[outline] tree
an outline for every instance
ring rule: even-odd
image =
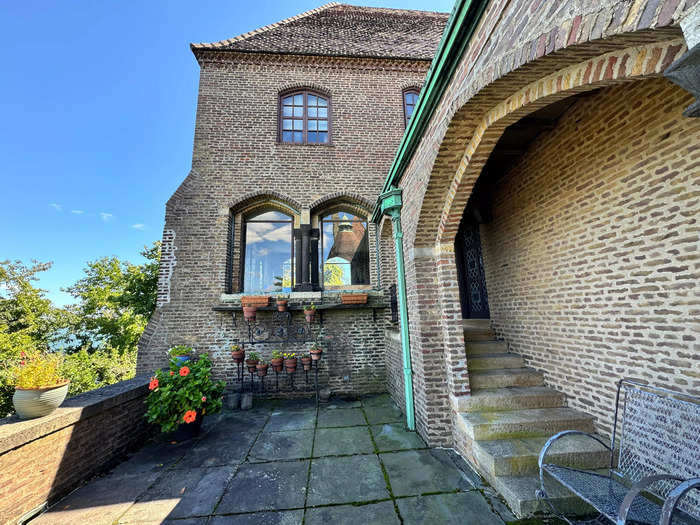
[[[146,260],[145,264],[137,265],[122,261],[116,257],[105,257],[88,263],[85,269],[85,276],[65,290],[80,302],[70,308],[77,322],[73,332],[77,340],[75,347],[95,350],[110,348],[122,353],[135,350],[138,340],[155,308],[160,250],[160,243],[156,242],[150,247],[145,247],[141,254]]]

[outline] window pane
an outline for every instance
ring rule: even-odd
[[[291,130],[292,128],[292,123],[293,121],[289,119],[284,119],[283,122],[283,130]]]
[[[321,117],[326,118],[327,116],[327,108],[323,108],[319,107],[318,110],[318,116]]]
[[[406,111],[406,116],[407,120],[410,120],[411,117],[414,109],[414,106],[407,106]]]
[[[290,106],[283,106],[283,116],[292,116],[293,108]]]
[[[308,110],[308,116],[311,117],[316,117],[317,115],[317,108],[315,107],[309,107]]]
[[[303,121],[301,120],[294,120],[294,130],[303,130]]]
[[[316,106],[317,104],[317,97],[313,95],[309,94],[308,97],[308,105],[311,106]]]
[[[291,105],[292,103],[292,98],[291,96],[283,99],[283,104],[287,105]]]
[[[292,281],[291,239],[292,223],[283,224],[267,222],[248,222],[246,226],[245,249],[244,293],[250,293],[284,291],[291,291]],[[258,217],[267,216],[266,212]],[[275,214],[279,212],[267,212]]]
[[[369,284],[369,256],[366,220],[359,220],[351,213],[340,212],[327,217],[322,220],[323,252],[322,257],[322,271],[324,288],[363,284]],[[331,220],[335,222],[327,222]]]
[[[328,106],[327,99],[326,99],[322,97],[317,97],[318,99],[318,105],[321,106]]]
[[[294,116],[297,117],[303,117],[303,107],[294,107]]]
[[[317,141],[317,132],[316,132],[311,131],[307,133],[307,141],[310,143],[316,143]]]
[[[318,129],[322,131],[327,131],[328,127],[328,121],[326,120],[322,120],[318,121]]]
[[[288,131],[284,131],[282,134],[282,141],[285,142],[292,142],[292,132]]]
[[[294,96],[294,103],[295,105],[302,106],[303,104],[303,95],[301,94],[299,94]]]
[[[303,140],[303,135],[301,131],[298,131],[294,132],[294,142],[297,143],[301,143]]]
[[[308,130],[312,131],[316,131],[317,129],[317,121],[315,120],[308,120]]]
[[[319,132],[318,135],[319,137],[318,142],[323,143],[327,143],[328,141],[328,133],[326,132]]]
[[[290,216],[278,211],[268,211],[248,218],[249,221],[285,221],[290,222],[293,220]]]

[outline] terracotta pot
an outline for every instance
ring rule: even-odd
[[[252,359],[248,359],[245,361],[248,368],[249,373],[251,373],[255,372],[259,360]]]
[[[241,303],[243,307],[249,306],[264,307],[269,305],[269,296],[245,296],[241,298]]]
[[[297,365],[297,361],[296,357],[291,359],[286,359],[284,360],[284,364],[285,368],[288,373],[292,373],[296,371]]]
[[[243,309],[244,317],[247,322],[254,322],[256,318],[257,306],[244,306]]]
[[[315,361],[316,361],[320,359],[323,352],[323,350],[319,349],[312,349],[311,351],[310,349],[311,359]]]
[[[257,371],[257,375],[260,377],[264,377],[267,375],[269,364],[260,364],[260,363],[256,365]]]
[[[281,372],[283,369],[284,358],[275,358],[270,360],[270,362],[273,368],[276,372]]]
[[[309,323],[313,322],[316,314],[316,310],[314,309],[306,309],[305,308],[304,313],[306,320],[306,322]]]
[[[276,303],[278,311],[283,312],[287,311],[288,300],[282,300],[278,299]]]
[[[345,294],[341,294],[341,304],[366,304],[368,299],[368,293],[347,293]]]
[[[42,417],[50,414],[63,402],[68,392],[69,385],[69,381],[66,382],[42,388],[24,389],[16,388],[13,398],[13,404],[16,411],[20,418],[27,419]]]
[[[302,366],[303,364],[303,369],[307,371],[311,369],[312,358],[306,356],[301,358]]]
[[[245,357],[245,351],[241,349],[242,350],[234,351],[232,352],[232,356],[234,360],[235,363],[242,363]]]

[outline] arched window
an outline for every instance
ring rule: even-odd
[[[345,288],[358,285],[370,285],[368,228],[366,218],[359,217],[349,212],[339,211],[324,216],[320,219],[321,241],[321,281],[324,289]]]
[[[412,88],[404,91],[403,94],[404,119],[405,127],[407,127],[410,121],[412,116],[419,97],[419,90]]]
[[[330,144],[330,98],[311,91],[304,90],[284,94],[280,97],[279,112],[279,141],[283,143],[310,144]]]
[[[244,218],[242,234],[242,264],[243,272],[242,289],[244,293],[264,293],[286,291],[291,291],[294,284],[294,258],[292,237],[293,233],[293,218],[279,211],[266,211]]]

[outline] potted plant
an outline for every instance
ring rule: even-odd
[[[284,363],[285,369],[287,373],[295,373],[297,366],[297,355],[293,351],[289,353],[284,353],[283,355],[284,359]]]
[[[189,361],[193,353],[193,349],[190,347],[182,345],[177,345],[169,350],[168,354],[171,360],[174,360],[177,365],[181,366],[187,361]]]
[[[256,366],[257,370],[257,375],[260,377],[264,377],[267,375],[269,364],[267,363],[263,360],[262,360],[258,362]]]
[[[243,306],[243,312],[245,321],[250,323],[255,322],[256,318],[257,308],[259,307],[255,306]]]
[[[220,412],[222,405],[222,396],[225,384],[223,381],[212,381],[211,376],[212,364],[207,354],[203,354],[180,367],[172,360],[169,371],[158,370],[149,383],[149,393],[146,399],[147,410],[144,417],[150,422],[160,426],[161,432],[166,433],[181,429],[187,438],[199,434],[204,415]]]
[[[238,364],[242,363],[245,357],[245,351],[242,346],[236,344],[231,347],[232,352],[232,356],[234,360],[234,362]]]
[[[304,370],[307,371],[311,369],[312,359],[310,355],[309,354],[305,354],[301,356],[301,362]]]
[[[21,361],[9,371],[14,380],[15,390],[13,397],[13,406],[21,419],[30,419],[46,416],[55,410],[64,400],[68,392],[69,382],[62,374],[63,356],[57,353],[46,353],[35,350],[21,353]]]
[[[323,351],[318,342],[314,342],[310,349],[310,353],[311,357],[312,360],[316,361],[320,359],[323,352]]]
[[[272,353],[272,357],[270,362],[275,372],[281,372],[283,368],[284,357],[283,353],[279,350],[274,350]]]
[[[260,360],[260,355],[256,352],[250,352],[247,359],[245,361],[248,368],[249,373],[253,373],[255,370],[257,365]]]
[[[313,322],[316,314],[316,310],[317,308],[315,304],[311,303],[310,305],[304,308],[304,313],[307,324]]]
[[[341,304],[366,304],[368,299],[368,293],[342,293],[341,296]]]
[[[279,312],[283,312],[287,311],[288,301],[288,299],[280,297],[278,297],[276,301],[276,305]]]

